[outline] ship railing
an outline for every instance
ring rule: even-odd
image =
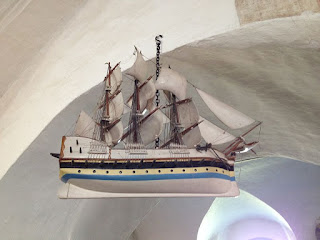
[[[90,149],[89,153],[99,153],[103,154],[104,153],[108,153],[109,149],[109,148],[106,144],[102,144],[98,142],[91,142],[90,145]]]
[[[177,158],[181,158],[179,159],[186,158],[188,157],[190,153],[189,150],[186,145],[177,144],[175,143],[171,143],[170,146],[170,152],[169,150],[170,154],[170,157]]]
[[[125,150],[125,152],[130,155],[145,154],[147,154],[147,151],[144,145],[135,143],[129,143],[131,144],[126,144],[125,147],[126,152]]]

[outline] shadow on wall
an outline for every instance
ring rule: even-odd
[[[205,216],[200,226],[197,237],[198,240],[241,240],[245,239],[254,240],[269,240],[273,239],[286,240],[297,240],[291,228],[284,218],[276,211],[264,202],[250,194],[242,190],[240,196],[236,198],[218,198],[215,200]]]

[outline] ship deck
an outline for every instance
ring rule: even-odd
[[[123,160],[111,160],[113,161],[107,159],[103,160],[91,159],[83,159],[79,160],[73,159],[61,159],[60,162],[60,168],[78,168],[101,169],[139,169],[162,168],[178,168],[201,167],[216,167],[231,171],[234,171],[234,166],[230,165],[229,164],[218,159],[188,159],[154,160],[150,160],[142,159],[144,160],[137,159]]]

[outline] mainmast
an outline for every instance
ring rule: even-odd
[[[181,145],[183,144],[183,142],[181,134],[181,127],[178,110],[177,107],[176,96],[173,94],[171,94],[172,105],[171,109],[170,118],[170,135],[173,140],[171,141],[174,143]]]
[[[132,132],[132,139],[129,139],[129,142],[132,143],[141,143],[141,137],[139,131],[139,124],[141,116],[140,110],[139,91],[138,81],[139,80],[135,79],[134,84],[134,92],[132,102],[132,106],[131,117],[129,122],[129,126],[133,129],[129,129],[130,132]]]
[[[121,139],[127,144],[127,148],[140,148],[148,145],[155,141],[160,135],[163,129],[164,117],[159,107],[157,107],[153,104],[156,93],[156,89],[152,77],[150,74],[149,63],[145,61],[140,51],[136,47],[136,60],[132,67],[128,69],[127,74],[134,77],[134,89],[133,93],[129,98],[126,105],[131,108],[130,118],[127,130]]]

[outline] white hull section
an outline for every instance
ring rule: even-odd
[[[67,159],[73,159],[77,160],[86,159],[100,160],[102,159],[106,160],[111,159],[126,161],[134,159],[161,159],[192,158],[216,158],[218,157],[226,160],[228,164],[232,165],[235,163],[232,161],[228,161],[223,153],[217,151],[213,152],[210,148],[208,151],[202,151],[200,152],[195,149],[189,149],[191,148],[183,149],[113,149],[110,151],[109,147],[105,143],[96,141],[88,138],[78,137],[64,137],[62,142],[62,146],[60,154],[62,160]]]
[[[211,196],[220,197],[234,197],[239,195],[239,190],[236,182],[224,179],[210,178],[203,179],[183,179],[165,180],[143,181],[107,181],[99,180],[77,179],[71,179],[59,190],[58,194],[59,198],[67,199],[70,198],[102,198],[125,197],[213,197]]]

